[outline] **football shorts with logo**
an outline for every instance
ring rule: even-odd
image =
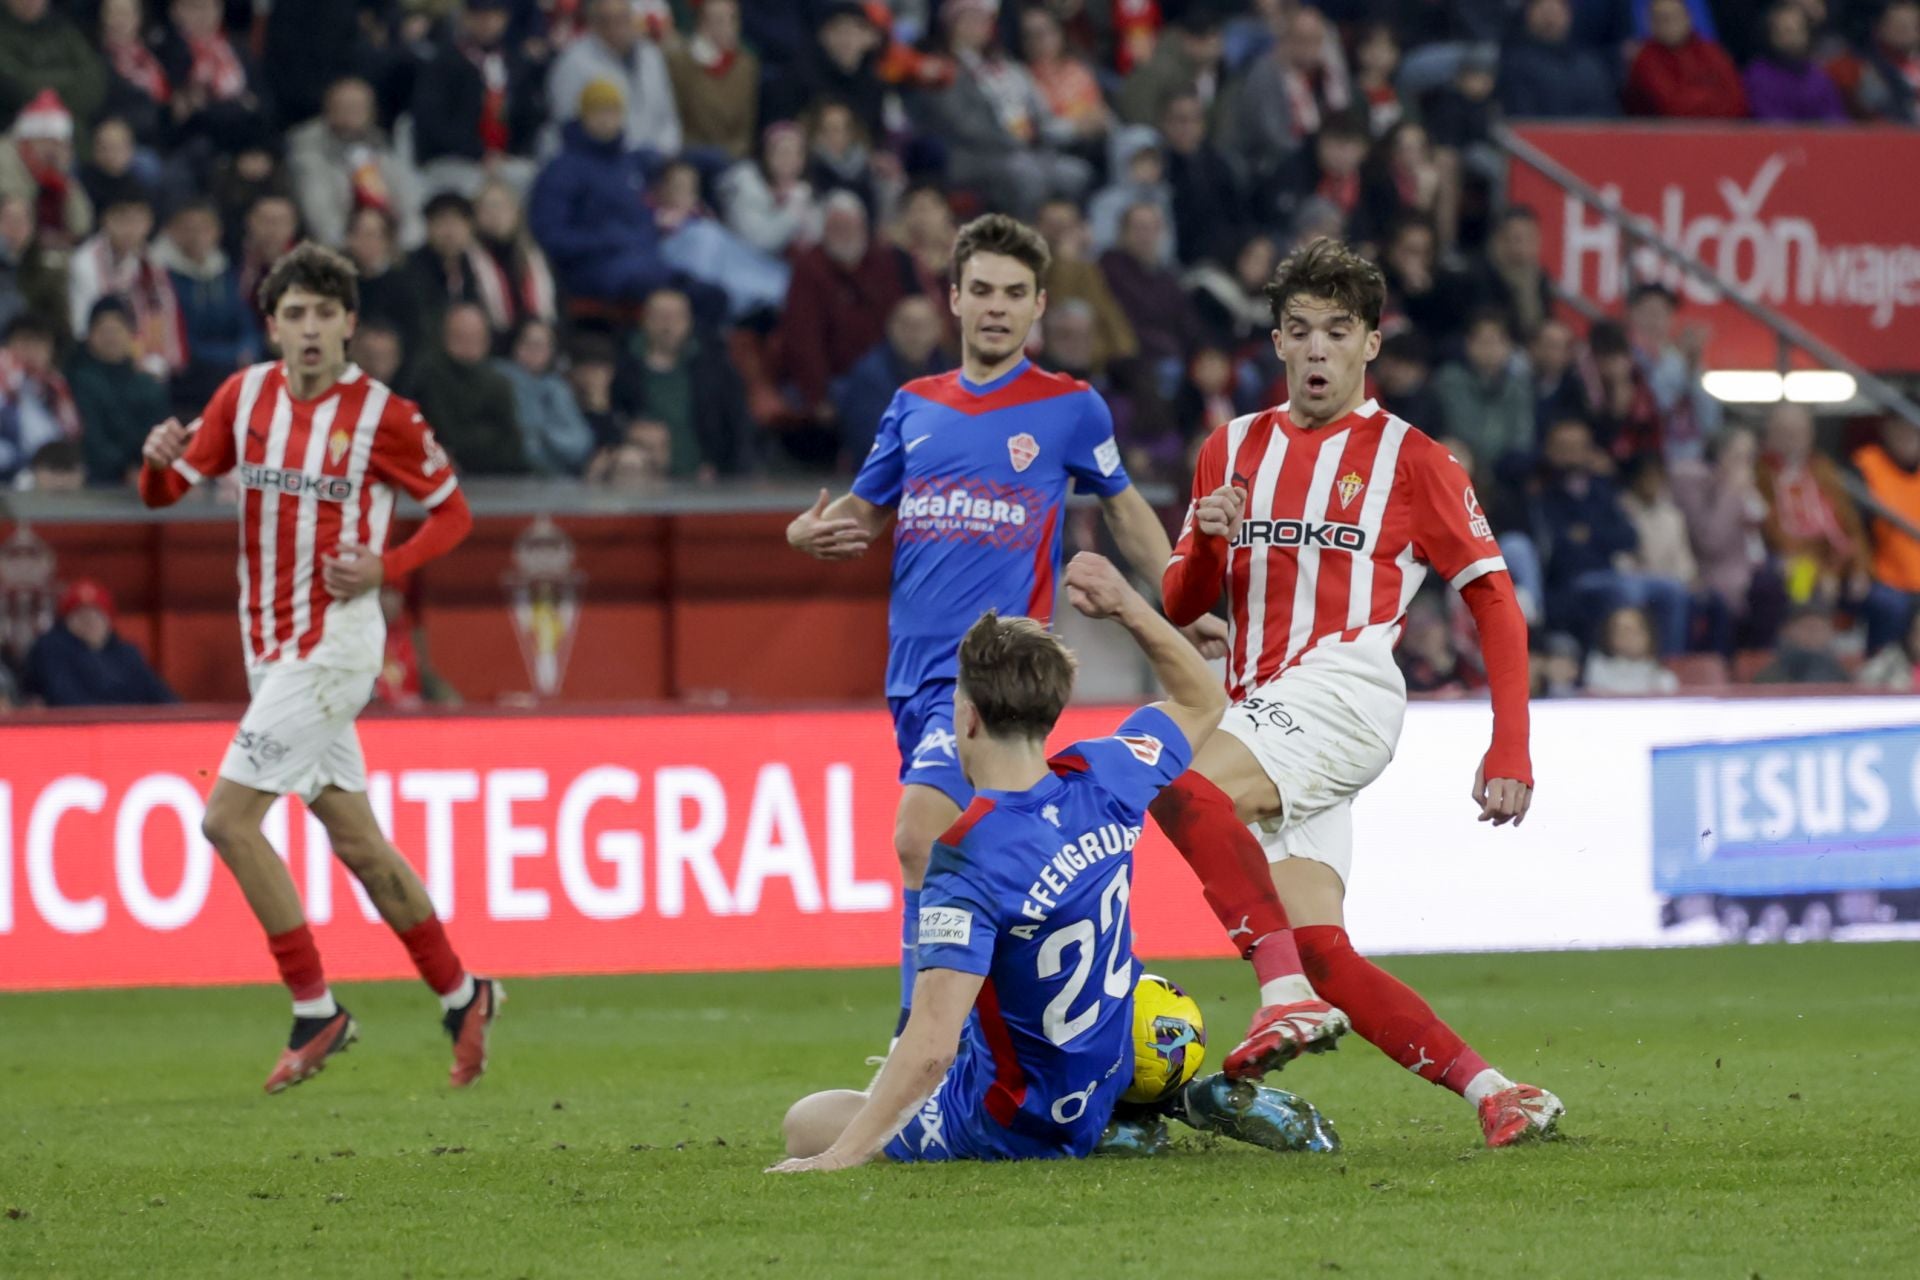
[[[1013,1126],[1004,1126],[989,1113],[985,1100],[994,1082],[994,1064],[975,1050],[971,1020],[957,1058],[928,1101],[884,1148],[885,1157],[899,1162],[984,1161],[1081,1158],[1090,1154],[1083,1137],[1089,1131],[1097,1137],[1105,1128],[1134,1068],[1130,1040],[1123,1055],[1083,1089],[1056,1101],[1061,1119],[1059,1125],[1025,1131],[1026,1117],[1016,1115]],[[1130,995],[1120,1013],[1130,1027],[1133,1015]]]
[[[918,784],[932,787],[949,797],[963,811],[974,797],[960,767],[955,739],[953,702],[955,683],[952,679],[929,681],[910,696],[889,698],[901,761],[899,780],[902,784]]]
[[[219,769],[219,776],[262,792],[313,799],[329,786],[360,793],[367,790],[366,767],[354,720],[372,696],[375,674],[288,658],[249,670],[251,701]]]
[[[1379,776],[1392,758],[1404,714],[1404,695],[1357,680],[1351,670],[1315,662],[1310,659],[1285,670],[1227,710],[1219,728],[1245,745],[1274,784],[1283,802],[1282,816],[1251,826],[1271,862],[1302,857],[1328,865],[1348,884],[1352,860],[1352,798]]]

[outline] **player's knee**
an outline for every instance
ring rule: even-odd
[[[819,1141],[818,1125],[812,1122],[810,1096],[796,1101],[789,1109],[783,1118],[782,1131],[787,1156],[795,1158],[807,1158],[818,1154],[826,1148]]]
[[[259,822],[234,808],[216,803],[210,804],[203,816],[201,830],[203,837],[218,850],[225,853],[233,849],[250,834],[259,832]]]

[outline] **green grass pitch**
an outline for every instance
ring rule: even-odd
[[[1280,1156],[1187,1135],[1168,1159],[1011,1166],[871,1167],[827,1177],[767,1178],[783,1107],[810,1088],[857,1084],[891,1017],[893,975],[882,971],[514,982],[495,1036],[493,1072],[471,1093],[450,1094],[435,1007],[416,986],[345,986],[364,1039],[316,1080],[276,1099],[258,1092],[286,1024],[277,988],[0,996],[0,1275],[846,1277],[1522,1276],[1719,1277],[1913,1274],[1920,1261],[1920,944],[1629,953],[1423,958],[1391,962],[1498,1065],[1558,1092],[1570,1107],[1564,1142],[1489,1154],[1464,1103],[1398,1070],[1360,1040],[1279,1077],[1335,1118],[1347,1147],[1338,1157]],[[1237,964],[1160,965],[1202,999],[1216,1050],[1236,1040],[1251,1007],[1251,977]]]

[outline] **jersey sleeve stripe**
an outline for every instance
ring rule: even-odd
[[[202,482],[204,476],[182,458],[174,461],[171,468],[191,485],[196,485]]]
[[[443,503],[451,496],[458,486],[457,476],[450,475],[444,483],[422,500],[422,505],[429,510],[433,510]]]
[[[1473,562],[1462,569],[1449,580],[1449,584],[1457,591],[1466,585],[1491,572],[1504,571],[1507,567],[1503,557],[1498,555]]]

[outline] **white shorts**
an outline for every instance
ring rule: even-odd
[[[1227,710],[1219,728],[1244,743],[1277,789],[1284,809],[1281,816],[1251,826],[1271,862],[1303,857],[1330,866],[1347,884],[1352,860],[1351,798],[1378,777],[1392,758],[1393,746],[1335,690],[1352,678],[1296,665]]]
[[[376,675],[287,659],[249,672],[251,701],[220,768],[220,776],[259,791],[311,800],[328,787],[363,793],[367,787],[365,761],[353,721],[371,697]]]

